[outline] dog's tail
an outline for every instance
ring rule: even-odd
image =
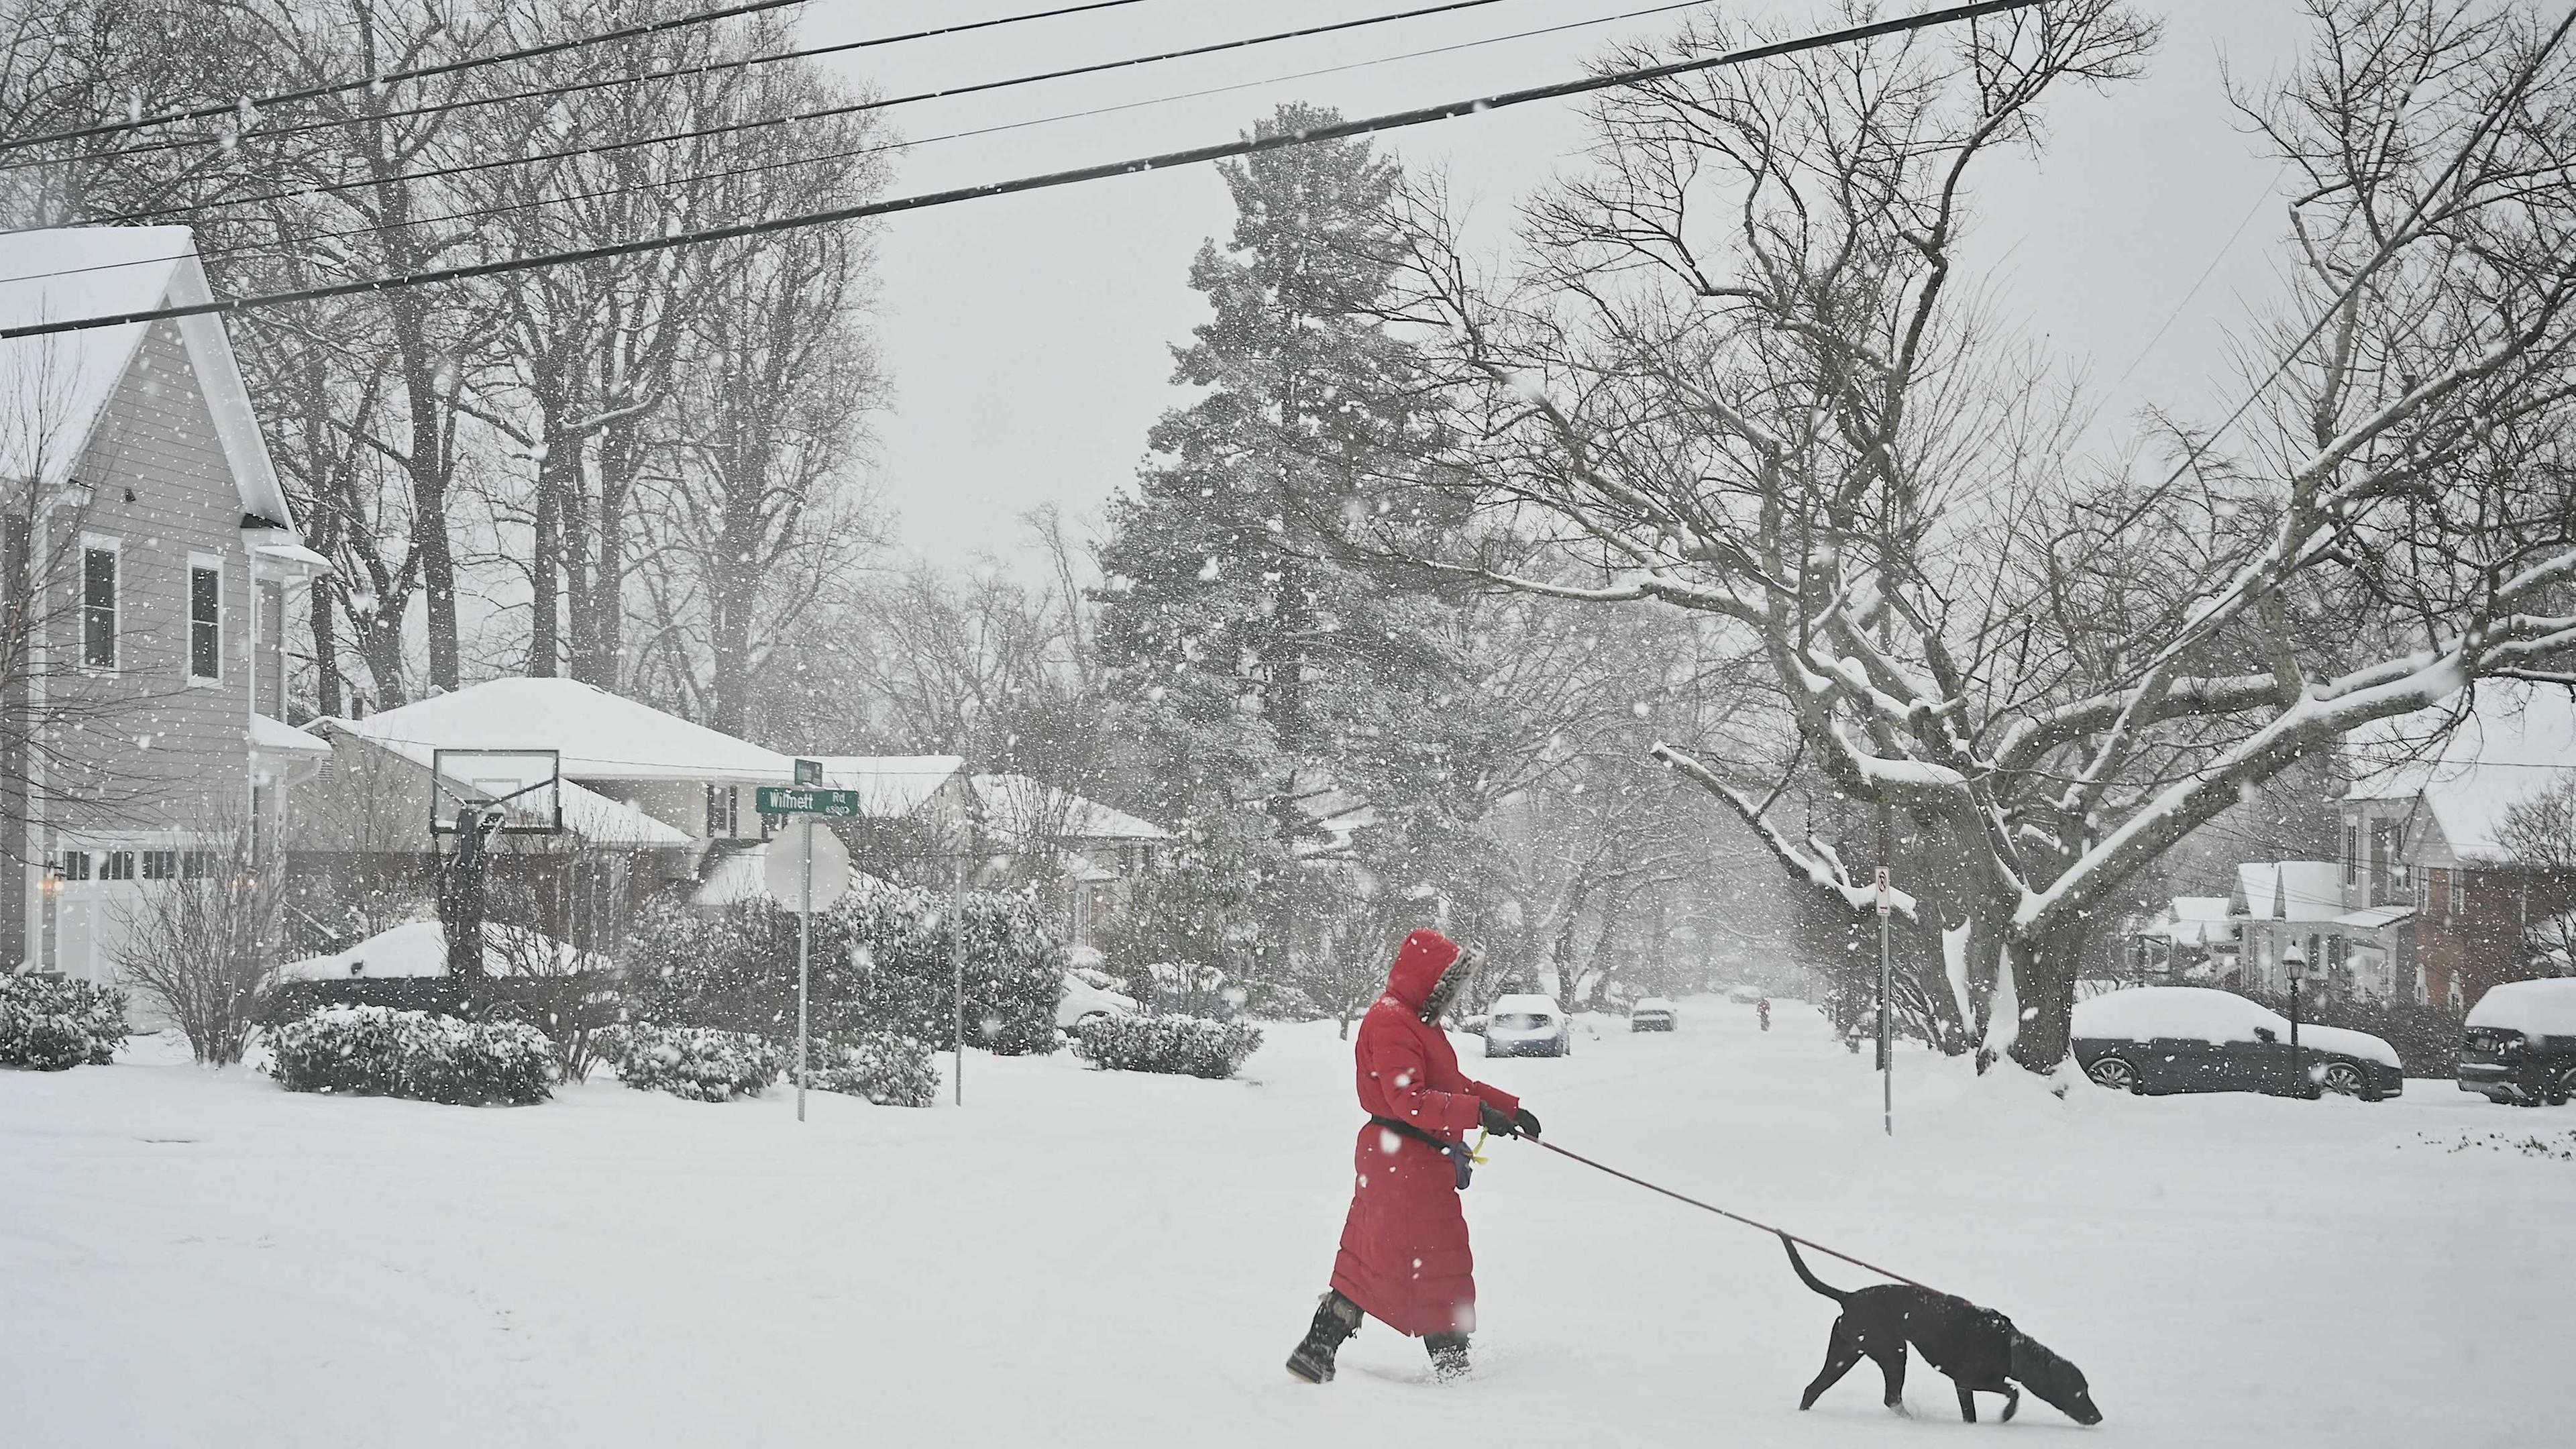
[[[1848,1294],[1826,1284],[1814,1276],[1799,1254],[1795,1241],[1783,1232],[1779,1235],[1794,1269],[1799,1277],[1810,1289],[1839,1303],[1846,1301]]]

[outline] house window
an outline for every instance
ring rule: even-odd
[[[68,881],[86,881],[92,878],[92,857],[88,851],[66,851],[61,854],[58,874],[61,879]]]
[[[2429,882],[2431,871],[2415,877],[2414,889],[2416,910],[2422,911],[2429,907]]]
[[[141,853],[141,878],[147,881],[165,881],[177,878],[179,867],[179,852],[175,850],[148,850]]]
[[[2390,867],[2391,847],[2389,822],[2380,819],[2370,824],[2369,889],[2366,904],[2375,905],[2385,900],[2390,892]]]
[[[202,879],[212,877],[216,872],[217,862],[216,853],[211,850],[190,850],[182,853],[180,863],[182,879]]]
[[[82,581],[83,663],[90,668],[113,669],[118,663],[118,619],[120,572],[120,554],[112,544],[93,543],[84,547]]]
[[[2349,886],[2357,884],[2359,879],[2359,829],[2357,825],[2348,825],[2344,832],[2344,885]]]
[[[133,881],[136,871],[136,854],[131,851],[110,851],[102,857],[99,878],[105,881]]]
[[[710,785],[706,787],[706,835],[710,838],[726,838],[734,835],[738,804],[738,787]]]
[[[189,572],[189,676],[192,681],[215,682],[221,678],[221,621],[222,575],[220,565],[192,560]]]

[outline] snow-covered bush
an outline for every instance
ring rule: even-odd
[[[813,1043],[808,1082],[813,1089],[860,1096],[881,1106],[928,1107],[935,1102],[941,1084],[931,1050],[920,1042],[893,1033],[873,1032],[833,1036]]]
[[[1078,1057],[1105,1069],[1191,1075],[1215,1080],[1232,1076],[1260,1045],[1262,1032],[1246,1023],[1174,1015],[1102,1017],[1073,1032],[1073,1050]]]
[[[611,1036],[612,1060],[619,1079],[631,1089],[663,1091],[689,1100],[719,1102],[757,1094],[777,1080],[787,1057],[776,1045],[756,1034],[703,1028],[647,1026],[617,1028]]]
[[[812,937],[811,1012],[816,1033],[892,1032],[932,1046],[953,1043],[956,1019],[955,976],[945,892],[860,878],[831,911],[816,916]],[[796,916],[772,904],[755,901],[708,913],[669,903],[653,908],[639,925],[628,955],[637,1018],[661,1025],[711,1028],[792,1040],[796,995]],[[1062,950],[1049,933],[1034,899],[1026,894],[977,892],[966,895],[963,922],[967,1041],[1002,1054],[1044,1054],[1058,1044],[1053,1014],[1062,989]]]
[[[0,973],[0,1065],[52,1071],[83,1064],[106,1065],[133,1032],[126,1017],[126,993],[88,980],[53,975]]]
[[[269,1073],[289,1090],[356,1095],[380,1095],[460,1105],[531,1104],[549,1098],[553,1052],[544,1035],[521,1023],[469,1022],[453,1017],[376,1006],[328,1007],[273,1029]]]

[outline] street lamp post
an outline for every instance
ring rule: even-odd
[[[2289,978],[2291,1082],[2294,1093],[2303,1089],[2304,1074],[2300,1041],[2300,994],[2307,963],[2306,955],[2294,938],[2285,948],[2282,959]]]

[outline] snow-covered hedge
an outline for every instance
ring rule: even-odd
[[[0,1065],[52,1071],[83,1064],[106,1065],[133,1032],[126,1017],[127,997],[123,991],[87,980],[49,975],[0,973]]]
[[[832,911],[816,916],[812,942],[811,1014],[816,1033],[891,1032],[937,1047],[952,1044],[956,1028],[955,973],[944,892],[860,878]],[[667,903],[654,907],[637,927],[628,954],[637,1018],[654,1023],[749,1032],[792,1040],[796,986],[796,916],[768,902],[752,902],[709,913]],[[1033,897],[1023,893],[969,893],[964,902],[965,1022],[969,1043],[1008,1055],[1049,1053],[1059,1044],[1054,1012],[1063,988],[1063,955]]]
[[[1175,1015],[1104,1017],[1073,1032],[1073,1050],[1078,1057],[1105,1069],[1191,1075],[1215,1080],[1232,1076],[1260,1045],[1262,1032],[1249,1024]]]
[[[757,1094],[777,1080],[790,1055],[757,1034],[712,1029],[639,1025],[615,1030],[609,1054],[620,1080],[631,1089],[663,1091],[689,1100],[719,1102]]]
[[[930,1049],[921,1043],[892,1033],[874,1032],[836,1036],[813,1043],[808,1083],[813,1089],[859,1096],[882,1106],[929,1107],[935,1102],[941,1082]]]
[[[460,1105],[531,1104],[549,1098],[553,1056],[551,1044],[537,1030],[520,1023],[471,1022],[448,1016],[376,1006],[330,1007],[273,1028],[269,1073],[289,1090],[356,1095],[380,1095]]]

